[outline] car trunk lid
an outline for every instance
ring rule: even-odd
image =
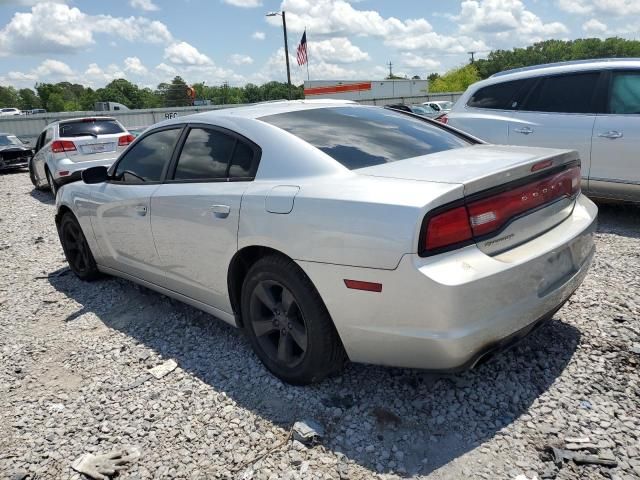
[[[423,254],[441,253],[474,242],[481,250],[492,255],[505,251],[538,236],[552,228],[570,215],[575,201],[575,188],[579,188],[579,160],[577,152],[573,151],[539,148],[483,145],[450,150],[358,170],[359,174],[411,180],[463,184],[464,198],[458,201],[451,216],[440,218],[440,222],[433,222],[432,213],[428,214],[422,229],[421,244]],[[456,223],[459,228],[467,228],[469,239],[433,248],[426,247],[429,240],[428,229],[449,228],[447,221]]]

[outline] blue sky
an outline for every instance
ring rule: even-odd
[[[618,36],[635,39],[640,36],[640,0],[342,0],[111,0],[107,1],[73,0],[42,1],[28,0],[0,0],[0,84],[31,88],[37,82],[71,81],[99,88],[115,78],[126,78],[140,85],[153,87],[180,74],[189,83],[203,81],[212,85],[226,81],[234,85],[285,79],[281,17],[265,18],[268,11],[286,10],[293,81],[300,83],[307,73],[295,63],[295,50],[306,25],[311,79],[376,79],[388,74],[387,61],[394,63],[394,73],[425,76],[433,72],[442,72],[468,61],[468,50],[475,50],[480,58],[492,49],[524,46],[543,39]]]

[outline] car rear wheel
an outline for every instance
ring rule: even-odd
[[[37,190],[42,190],[46,188],[42,186],[38,183],[38,182],[36,177],[32,161],[29,161],[28,166],[28,168],[30,180],[34,186]]]
[[[329,314],[322,300],[309,279],[292,261],[280,256],[272,255],[258,260],[250,269],[243,284],[241,303],[244,327],[255,352],[268,369],[285,382],[300,385],[316,382],[340,370],[344,366],[346,355]]]
[[[50,190],[54,197],[56,197],[59,188],[48,168],[46,168],[46,176]]]
[[[65,256],[68,262],[70,268],[81,280],[90,281],[99,278],[100,274],[89,246],[83,233],[80,225],[75,217],[70,211],[63,215],[58,227],[58,232]]]

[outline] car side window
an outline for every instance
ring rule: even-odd
[[[174,149],[183,127],[169,129],[163,130],[150,133],[136,143],[128,150],[117,164],[115,173],[114,180],[126,183],[134,183],[157,182],[161,180],[163,170],[165,166],[170,160],[173,154]]]
[[[476,91],[468,101],[467,106],[475,108],[489,109],[512,110],[517,107],[516,97],[521,88],[525,85],[526,80],[516,80],[503,82],[487,86]]]
[[[244,178],[251,178],[255,177],[257,165],[254,161],[255,155],[255,151],[250,146],[243,142],[239,141],[238,142],[235,149],[233,155],[229,169],[228,177],[237,179]]]
[[[526,99],[521,109],[527,111],[565,113],[598,113],[593,111],[592,102],[600,74],[599,72],[578,73],[545,77],[540,78],[538,82]]]
[[[46,130],[39,135],[35,147],[35,151],[37,152],[43,147],[45,142],[44,141],[46,133]]]
[[[45,135],[44,140],[42,146],[46,145],[47,144],[52,140],[53,136],[53,130],[52,128],[48,128],[45,132]]]
[[[614,114],[640,114],[640,71],[635,72],[614,72],[612,75],[609,101],[608,108],[608,112]]]
[[[189,132],[177,163],[174,180],[201,180],[222,179],[226,178],[228,165],[236,142],[235,138],[220,131],[200,128],[192,128]]]

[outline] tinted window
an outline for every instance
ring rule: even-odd
[[[593,72],[541,78],[528,97],[521,109],[529,111],[568,113],[593,113],[592,100],[600,73]]]
[[[620,72],[612,75],[611,91],[608,112],[618,114],[640,114],[640,72]]]
[[[59,133],[60,137],[86,136],[87,135],[95,136],[95,135],[120,133],[124,131],[116,121],[112,120],[96,119],[87,120],[63,123],[59,124]]]
[[[164,166],[170,160],[177,140],[182,129],[178,129],[165,130],[153,133],[143,138],[126,152],[125,155],[119,162],[116,169],[116,178],[126,182],[151,182],[160,180]]]
[[[349,169],[356,169],[470,145],[469,142],[446,130],[420,119],[391,110],[377,107],[351,106],[296,111],[262,117],[261,120],[285,130],[295,135],[329,155]]]
[[[4,135],[0,135],[0,146],[4,147],[5,146],[10,146],[14,145],[21,146],[22,142],[15,136],[11,135],[6,136]]]
[[[524,85],[527,80],[518,80],[499,83],[482,88],[475,92],[466,105],[476,108],[499,109],[507,110],[508,109],[513,109],[517,107],[516,100],[516,96],[518,92]]]
[[[218,131],[195,128],[190,130],[179,158],[174,179],[179,180],[213,179],[226,177],[227,167],[230,158],[236,141],[235,138]]]
[[[249,178],[255,176],[254,165],[254,152],[252,148],[242,142],[239,141],[236,146],[231,163],[229,171],[229,177],[234,178]]]

